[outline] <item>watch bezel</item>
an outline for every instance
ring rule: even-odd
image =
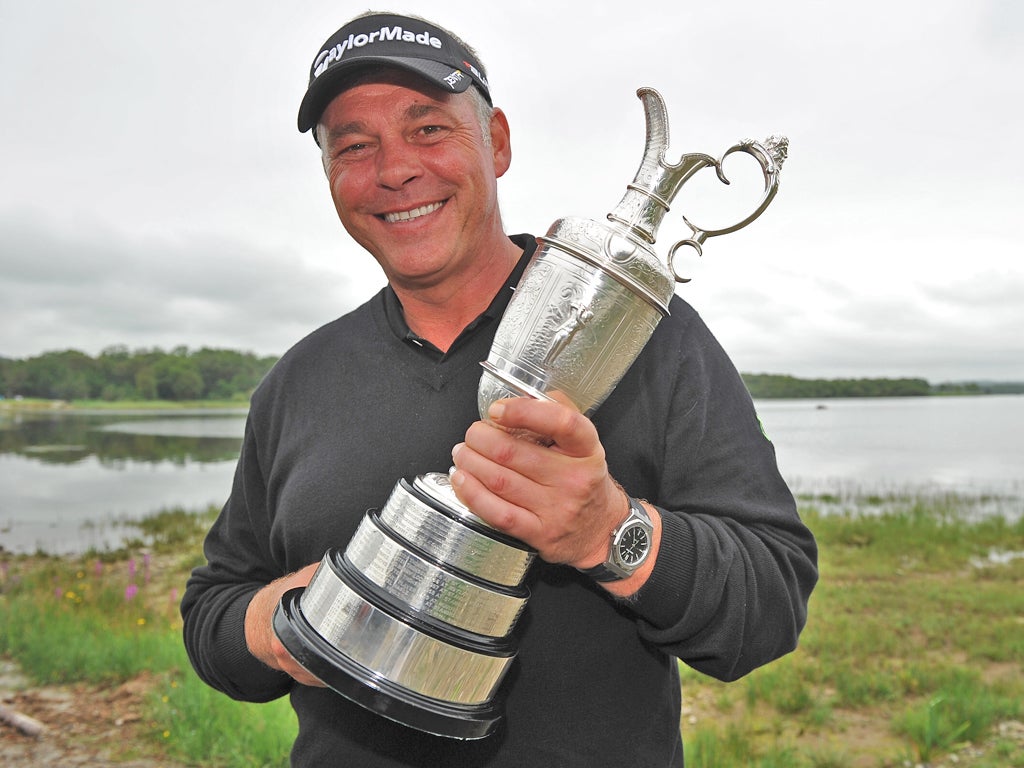
[[[640,567],[650,554],[651,546],[651,536],[652,532],[650,523],[632,516],[618,529],[613,539],[610,555],[617,566],[631,572]],[[635,560],[626,560],[623,556],[623,552],[633,550],[625,542],[627,535],[640,530],[644,536],[643,550]]]
[[[604,563],[589,569],[582,569],[582,572],[600,582],[616,581],[625,579],[633,575],[649,557],[653,544],[653,524],[646,510],[640,502],[632,497],[628,497],[630,510],[625,520],[616,527],[612,534],[606,559]],[[635,529],[644,530],[646,537],[646,546],[641,556],[634,563],[628,563],[621,559],[620,546],[626,533]]]

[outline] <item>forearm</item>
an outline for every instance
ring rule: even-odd
[[[253,655],[246,642],[245,617],[249,604],[260,588],[260,584],[215,584],[207,581],[204,569],[198,569],[187,586],[182,605],[184,643],[190,659],[198,675],[209,685],[236,699],[250,701],[268,701],[289,692],[292,681],[285,673],[273,669]]]
[[[250,653],[271,669],[282,671],[300,683],[308,685],[323,686],[322,682],[307,671],[294,659],[273,631],[273,616],[285,593],[293,589],[307,587],[319,564],[314,563],[296,572],[276,580],[258,591],[250,601],[245,612],[244,627],[245,642]]]
[[[806,620],[807,601],[817,579],[816,552],[812,536],[795,518],[793,524],[777,526],[766,522],[746,524],[706,513],[663,513],[659,556],[643,586],[631,597],[631,605],[640,620],[640,630],[645,637],[702,672],[723,680],[733,680],[793,650]]]
[[[211,686],[237,699],[256,701],[270,700],[286,693],[291,684],[290,678],[261,661],[250,649],[246,635],[246,615],[254,596],[281,575],[281,568],[270,555],[268,537],[269,517],[264,506],[266,493],[256,457],[257,453],[251,428],[248,424],[229,500],[207,535],[204,546],[207,564],[195,569],[187,583],[181,606],[184,641],[191,661],[199,676]]]

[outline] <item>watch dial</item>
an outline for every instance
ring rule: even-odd
[[[633,565],[642,561],[647,552],[649,545],[649,539],[646,529],[639,525],[635,525],[624,532],[618,546],[619,557],[624,564]]]

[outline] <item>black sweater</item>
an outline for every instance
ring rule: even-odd
[[[655,503],[663,517],[663,538],[656,567],[646,586],[631,601],[617,601],[572,568],[539,563],[530,572],[531,596],[519,625],[519,654],[504,682],[507,712],[499,732],[481,741],[464,742],[422,734],[363,710],[330,690],[300,686],[252,657],[244,645],[243,616],[252,594],[272,580],[322,558],[326,549],[344,548],[367,509],[381,507],[399,478],[448,469],[451,450],[476,418],[476,386],[498,322],[534,244],[531,237],[512,238],[527,249],[523,261],[487,312],[468,328],[445,355],[422,344],[407,330],[396,295],[387,287],[361,307],[307,336],[283,357],[254,393],[231,495],[205,544],[208,564],[194,570],[182,602],[186,648],[201,678],[234,698],[262,702],[290,693],[301,727],[291,756],[295,766],[580,766],[682,766],[678,659],[707,674],[729,681],[793,649],[806,618],[807,599],[817,579],[815,542],[799,518],[744,385],[729,359],[691,307],[677,297],[634,366],[594,416],[612,474],[630,494]]]

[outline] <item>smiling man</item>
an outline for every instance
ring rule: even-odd
[[[487,307],[523,252],[504,232],[498,208],[496,181],[510,166],[511,150],[508,124],[501,110],[488,110],[487,119],[482,121],[478,96],[448,94],[428,85],[421,77],[402,70],[389,69],[355,75],[344,90],[326,106],[316,129],[336,211],[349,234],[377,259],[400,301],[409,327],[445,351],[461,330]]]
[[[231,495],[206,539],[207,563],[194,571],[182,602],[186,648],[200,677],[234,698],[260,702],[289,694],[300,724],[291,762],[297,766],[683,766],[677,660],[727,681],[794,649],[805,620],[807,600],[817,578],[815,542],[799,517],[739,375],[695,312],[677,296],[642,354],[592,420],[560,403],[519,398],[496,403],[485,422],[476,413],[477,386],[498,322],[537,244],[531,235],[506,235],[497,201],[497,183],[512,161],[507,117],[492,105],[490,85],[476,53],[447,31],[421,19],[371,13],[348,22],[318,50],[299,114],[299,129],[314,132],[336,210],[346,230],[380,264],[388,284],[364,305],[307,336],[286,353],[254,393]],[[272,632],[272,614],[287,589],[306,586],[326,549],[345,547],[366,512],[384,504],[396,480],[453,465],[452,484],[462,501],[489,524],[537,549],[541,562],[530,572],[531,597],[518,627],[519,655],[506,680],[505,718],[495,735],[469,742],[428,735],[368,712],[328,689],[294,660]],[[523,429],[550,438],[544,446],[512,436]],[[629,543],[626,562],[611,551],[620,537]]]

